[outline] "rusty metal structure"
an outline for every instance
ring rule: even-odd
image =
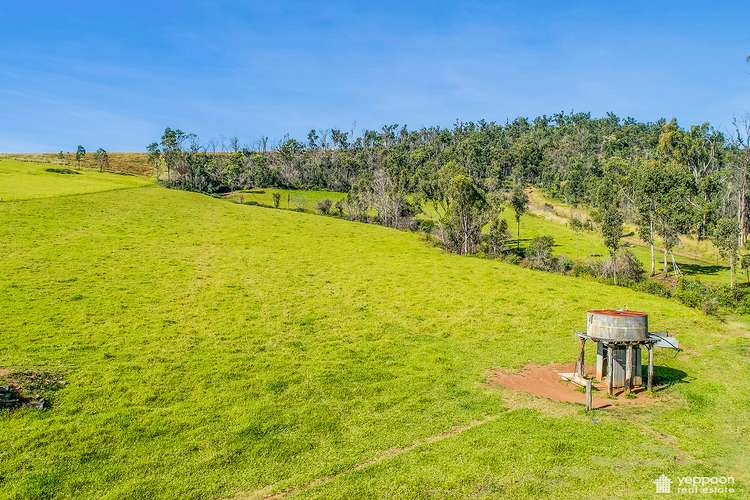
[[[587,313],[587,330],[576,334],[579,340],[579,354],[574,375],[578,382],[585,381],[585,346],[588,339],[596,344],[597,350],[595,379],[600,380],[606,379],[608,394],[612,395],[615,389],[623,389],[628,393],[637,386],[643,386],[642,363],[642,348],[646,348],[648,357],[646,375],[646,389],[651,391],[653,384],[653,375],[654,347],[671,347],[677,349],[676,339],[648,332],[648,315],[644,312],[624,310],[592,310]]]

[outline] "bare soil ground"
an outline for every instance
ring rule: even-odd
[[[556,401],[573,403],[584,404],[584,394],[578,385],[561,379],[560,373],[569,373],[574,371],[574,364],[558,364],[542,366],[529,364],[519,372],[497,369],[492,371],[487,379],[490,384],[496,384],[512,390],[524,392]],[[595,381],[593,385],[595,389],[593,400],[593,407],[597,409],[618,405],[647,404],[654,402],[641,387],[631,392],[631,397],[626,397],[623,390],[617,390],[614,398],[609,398],[606,393],[606,383]],[[593,373],[593,368],[587,367],[587,374]]]

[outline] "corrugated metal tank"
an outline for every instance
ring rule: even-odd
[[[631,341],[646,340],[648,333],[648,315],[642,312],[623,310],[592,310],[587,312],[587,334],[591,337],[604,340],[625,341]]]

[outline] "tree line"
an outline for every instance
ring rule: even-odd
[[[562,113],[530,119],[523,117],[507,122],[457,122],[451,127],[426,127],[413,130],[394,124],[359,134],[335,129],[310,131],[304,141],[288,137],[271,147],[266,137],[252,147],[242,147],[236,138],[227,145],[201,144],[195,135],[167,127],[159,141],[148,146],[149,157],[158,178],[169,186],[210,193],[257,187],[334,190],[347,192],[346,213],[355,220],[373,219],[390,227],[413,228],[425,222],[415,215],[429,210],[435,225],[428,228],[448,250],[461,254],[506,252],[510,248],[509,228],[500,214],[504,207],[512,209],[520,232],[520,218],[529,203],[523,188],[532,185],[567,203],[593,206],[595,217],[614,263],[620,250],[624,221],[632,221],[651,250],[650,274],[656,273],[656,242],[662,242],[662,268],[680,272],[672,251],[683,236],[691,234],[700,240],[711,239],[730,265],[733,284],[739,249],[746,243],[748,232],[748,171],[750,167],[750,120],[736,120],[730,133],[724,133],[707,123],[682,128],[675,120],[639,121],[610,114],[596,119],[588,113]]]

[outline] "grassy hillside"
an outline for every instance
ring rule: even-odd
[[[602,241],[600,231],[575,231],[568,225],[572,216],[584,220],[590,218],[590,212],[584,207],[573,207],[557,200],[551,200],[538,190],[530,190],[530,213],[522,217],[522,237],[528,241],[533,237],[546,234],[555,237],[556,253],[576,259],[605,256],[609,254]],[[728,266],[710,241],[698,241],[684,235],[674,251],[679,266],[685,275],[715,284],[728,284],[730,279]],[[626,224],[625,229],[627,236],[623,239],[624,243],[639,259],[643,264],[645,269],[650,269],[650,255],[648,245],[637,237],[637,228],[631,224]],[[661,242],[656,241],[656,271],[661,273],[663,256]],[[515,231],[515,221],[512,209],[507,209],[504,215],[508,221],[510,228]]]
[[[497,262],[445,254],[413,234],[321,216],[228,203],[200,195],[151,187],[0,203],[0,310],[0,377],[19,370],[48,371],[63,377],[68,384],[52,394],[52,409],[0,411],[0,497],[169,497],[264,496],[276,493],[316,497],[449,496],[566,497],[651,494],[657,475],[734,475],[746,496],[750,453],[750,340],[743,325],[725,324],[668,300],[570,277],[536,272]],[[654,405],[599,411],[594,420],[572,405],[522,397],[485,385],[489,369],[573,361],[577,350],[573,332],[584,327],[586,309],[624,306],[649,311],[653,329],[674,332],[687,350],[678,356],[658,350],[655,373],[662,383]]]
[[[153,166],[148,162],[148,153],[128,152],[108,152],[109,162],[109,169],[113,172],[145,176],[153,176]],[[0,159],[12,159],[32,163],[49,163],[59,166],[71,168],[78,168],[78,164],[75,158],[75,152],[63,152],[63,158],[60,158],[58,153],[0,153]],[[99,166],[94,157],[94,150],[88,152],[81,163],[80,167],[87,169],[99,170]]]
[[[153,183],[147,178],[109,173],[101,173],[83,169],[79,170],[57,165],[25,162],[11,159],[0,159],[0,200],[5,201],[49,197],[128,188],[147,185]]]

